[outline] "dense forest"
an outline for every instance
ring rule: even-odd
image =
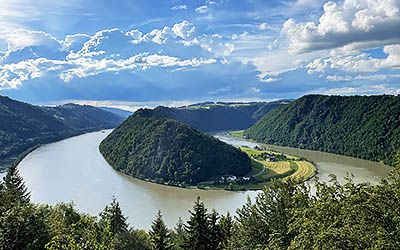
[[[46,107],[36,106],[13,100],[7,97],[0,96],[0,170],[10,163],[16,157],[26,150],[37,145],[56,141],[68,137],[87,132],[116,127],[122,122],[123,118],[109,112],[93,107],[85,105],[84,106],[72,104],[68,104],[54,107]]]
[[[309,95],[301,98],[287,105],[274,110],[269,113],[253,126],[245,131],[244,136],[265,143],[317,150],[340,154],[393,164],[393,156],[400,148],[400,96],[381,95],[377,96],[333,96]]]
[[[280,106],[287,104],[289,101],[281,100],[283,101],[270,102],[234,103],[227,103],[219,102],[217,103],[209,102],[191,105],[177,108],[158,107],[153,111],[160,116],[164,116],[178,120],[202,131],[207,131],[240,130],[248,128],[257,122],[259,119],[272,110]]]
[[[193,185],[215,176],[230,175],[243,176],[251,170],[251,162],[248,156],[236,148],[220,141],[181,122],[168,118],[159,116],[157,112],[147,109],[142,109],[137,111],[100,143],[100,151],[104,157],[115,169],[131,176],[143,179],[147,179],[161,183],[167,183],[173,185]]]
[[[209,211],[200,199],[196,200],[187,222],[179,220],[174,228],[169,228],[165,225],[161,212],[156,215],[149,232],[129,227],[126,217],[115,198],[97,217],[80,213],[70,204],[61,203],[54,206],[31,204],[29,193],[15,166],[10,168],[3,182],[0,182],[0,250],[39,250],[43,249],[54,250],[125,250],[236,250],[273,249],[277,250],[312,249],[400,249],[400,161],[397,161],[391,175],[376,186],[365,183],[356,184],[349,178],[341,185],[333,176],[329,183],[316,182],[313,194],[305,184],[295,185],[291,180],[285,181],[275,180],[260,193],[255,201],[249,201],[233,215],[221,215],[214,211]]]

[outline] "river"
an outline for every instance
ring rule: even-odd
[[[105,131],[85,134],[54,143],[42,146],[25,157],[18,166],[20,172],[31,194],[32,202],[46,204],[55,204],[59,202],[74,202],[79,211],[95,215],[99,213],[115,196],[118,200],[132,227],[143,229],[149,229],[157,211],[161,210],[168,226],[172,227],[181,216],[185,221],[189,216],[188,210],[192,208],[195,199],[199,195],[208,208],[213,208],[222,213],[234,213],[236,209],[244,204],[248,196],[254,198],[258,192],[231,192],[219,190],[212,190],[208,191],[195,189],[185,189],[150,183],[125,176],[113,170],[107,163],[99,152],[98,145],[111,131]],[[317,164],[321,178],[325,179],[328,173],[332,172],[341,176],[348,170],[354,173],[357,179],[376,182],[380,178],[387,175],[390,168],[381,164],[347,157],[317,152],[278,147],[273,149],[305,157]],[[243,145],[254,146],[254,143],[230,137],[225,134],[217,134],[216,137],[228,143],[235,145]]]

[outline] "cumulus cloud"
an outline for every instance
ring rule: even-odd
[[[176,36],[181,37],[179,38],[185,39],[191,37],[195,31],[195,28],[193,24],[185,20],[180,23],[177,23],[173,25],[172,30]]]
[[[116,60],[107,58],[97,59],[89,57],[84,57],[68,60],[52,60],[44,58],[26,60],[17,63],[7,64],[0,66],[0,80],[2,83],[1,88],[16,88],[21,85],[24,81],[40,77],[46,73],[53,73],[59,76],[59,78],[68,83],[75,78],[84,78],[107,72],[132,71],[145,70],[156,67],[165,68],[181,68],[190,67],[194,68],[203,65],[216,63],[215,59],[192,58],[188,59],[182,59],[166,55],[142,53],[125,59],[120,59]]]
[[[316,73],[322,73],[329,69],[336,69],[348,72],[375,72],[384,69],[400,69],[400,44],[394,45],[388,45],[383,48],[383,52],[387,54],[387,58],[374,58],[366,53],[361,53],[353,55],[337,55],[325,59],[319,58],[316,59],[312,62],[307,65],[308,71],[309,74]]]
[[[373,0],[345,0],[342,2],[328,2],[323,5],[323,13],[318,22],[302,22],[298,23],[293,19],[288,19],[284,24],[282,30],[287,36],[290,42],[289,48],[292,52],[301,53],[319,50],[330,49],[349,45],[353,45],[362,48],[373,46],[381,46],[400,42],[400,0],[383,0],[379,1]]]
[[[25,48],[24,47],[46,45],[44,46],[60,49],[62,48],[62,43],[52,36],[44,32],[40,31],[35,31],[23,29],[17,29],[8,35],[6,39],[8,44],[8,51],[13,51]]]

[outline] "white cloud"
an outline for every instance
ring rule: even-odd
[[[198,58],[182,59],[175,57],[165,55],[153,54],[150,55],[143,53],[124,59],[117,60],[108,58],[98,59],[87,57],[83,57],[67,60],[52,60],[44,58],[32,59],[27,60],[16,63],[7,64],[0,66],[0,89],[5,88],[17,88],[25,81],[43,76],[46,73],[53,73],[59,76],[59,78],[68,83],[75,78],[84,78],[100,74],[106,72],[130,71],[145,70],[156,67],[165,68],[181,68],[190,67],[195,68],[203,65],[216,63],[216,60],[212,58],[208,59]]]
[[[400,44],[394,45],[388,45],[384,47],[383,51],[387,54],[387,58],[374,58],[369,55],[365,53],[361,53],[354,55],[335,55],[331,57],[324,59],[318,58],[313,61],[306,66],[308,69],[308,73],[312,74],[317,72],[322,74],[327,69],[336,69],[348,72],[374,72],[378,71],[382,69],[400,69]]]
[[[333,82],[343,82],[352,81],[353,79],[353,77],[348,75],[343,76],[339,75],[328,75],[326,78],[326,80]]]
[[[90,39],[90,36],[86,34],[77,33],[79,34],[67,35],[65,38],[63,42],[63,46],[68,50],[79,50],[83,45],[86,42]]]
[[[171,10],[187,10],[187,6],[185,5],[176,5],[172,7]]]
[[[155,43],[160,44],[158,45],[164,44],[168,41],[169,37],[171,34],[171,30],[169,27],[165,27],[162,29],[155,29],[145,35],[144,34],[144,39],[147,40],[153,41]]]
[[[200,6],[194,10],[198,13],[203,14],[210,12],[209,11],[209,9],[207,5],[202,5],[204,6]]]
[[[388,85],[381,84],[380,85],[358,86],[354,87],[350,87],[330,88],[332,89],[324,88],[318,89],[311,92],[308,93],[310,94],[315,94],[336,95],[372,95],[383,94],[396,95],[400,94],[400,89],[387,86]]]
[[[264,22],[259,24],[259,29],[262,31],[264,31],[268,29],[269,27],[270,26],[266,23]]]
[[[279,80],[281,79],[270,77],[266,77],[268,78],[263,77],[265,78],[261,78],[260,81],[260,82],[269,83],[274,82]]]
[[[183,39],[186,39],[192,36],[195,31],[195,28],[193,24],[185,20],[180,23],[177,23],[173,25],[172,30],[176,36],[177,36]]]
[[[62,43],[52,36],[44,32],[40,31],[35,31],[23,29],[18,29],[7,35],[8,51],[13,51],[27,47],[32,46],[36,46],[43,45],[60,49],[62,48]]]
[[[134,30],[131,30],[125,33],[126,36],[130,37],[132,43],[135,44],[139,44],[143,41],[144,37],[143,39],[143,34],[140,30],[136,29],[132,29]]]
[[[256,94],[261,92],[261,89],[255,87],[251,87],[249,90],[249,92]]]
[[[323,13],[318,23],[313,22],[297,23],[294,19],[290,19],[285,22],[283,26],[282,31],[288,36],[290,43],[289,49],[293,52],[300,53],[340,47],[347,45],[355,44],[359,47],[379,46],[396,43],[400,42],[400,1],[396,0],[345,0],[339,3],[328,1],[323,8]]]

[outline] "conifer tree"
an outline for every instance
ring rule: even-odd
[[[28,192],[22,177],[20,175],[16,165],[12,165],[8,170],[7,174],[4,179],[4,183],[7,200],[8,198],[11,203],[17,202],[16,203],[26,204],[30,202],[30,192]]]
[[[185,249],[184,246],[186,233],[185,229],[185,225],[181,217],[179,217],[178,221],[172,232],[171,237],[171,239],[173,243],[173,249],[176,250],[181,250]]]
[[[219,223],[218,224],[219,216],[218,214],[214,209],[211,214],[209,216],[209,249],[217,250],[222,248],[221,244],[222,240],[222,232]]]
[[[220,220],[219,221],[219,225],[221,232],[221,237],[222,237],[221,241],[221,245],[222,249],[225,249],[228,245],[229,240],[232,236],[233,222],[232,216],[230,214],[229,212],[226,216],[221,216]]]
[[[153,222],[152,225],[151,229],[149,233],[152,241],[153,242],[153,246],[155,250],[167,250],[171,249],[170,238],[170,236],[167,228],[163,220],[162,216],[161,211],[158,211],[156,218]]]
[[[128,227],[127,218],[123,215],[119,202],[117,202],[115,198],[113,198],[111,203],[105,207],[104,211],[101,214],[101,220],[104,222],[108,223],[110,230],[113,234],[120,235],[124,233],[128,232]]]
[[[200,197],[198,197],[193,208],[193,211],[189,211],[191,215],[189,221],[187,222],[186,229],[185,249],[196,250],[209,250],[209,224],[208,219],[207,210],[204,205],[204,203],[200,201]]]

